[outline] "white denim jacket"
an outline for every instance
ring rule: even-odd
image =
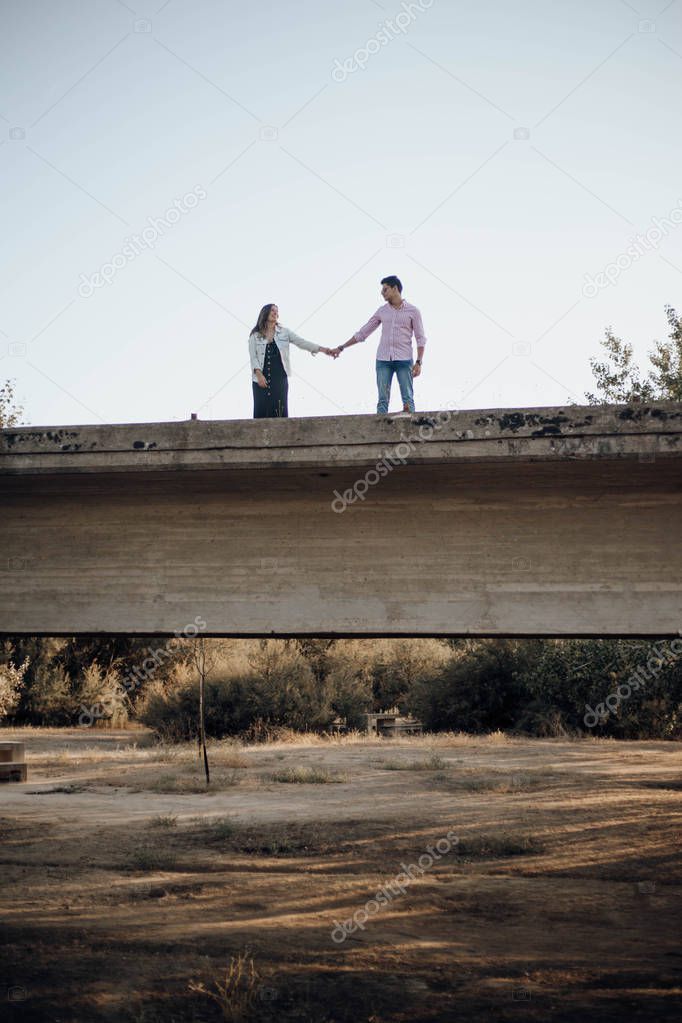
[[[284,326],[276,325],[274,339],[280,352],[287,377],[291,376],[291,368],[289,350],[291,344],[308,351],[315,355],[320,351],[321,346],[302,338]],[[261,334],[254,332],[249,336],[249,349],[252,374],[252,378],[255,379],[254,373],[256,369],[263,369],[267,340]]]

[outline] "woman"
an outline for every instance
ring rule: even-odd
[[[249,348],[253,382],[254,418],[288,417],[288,379],[290,372],[289,345],[293,344],[314,354],[321,352],[333,357],[332,350],[305,340],[278,323],[279,310],[275,304],[267,304],[261,310],[256,324],[249,338]]]

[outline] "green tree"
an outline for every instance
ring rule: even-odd
[[[590,363],[597,387],[596,393],[587,393],[586,398],[590,404],[645,402],[655,400],[682,401],[682,318],[671,305],[665,307],[670,334],[666,340],[655,342],[653,350],[649,352],[649,360],[652,366],[645,378],[634,361],[632,345],[615,336],[611,327],[606,328],[605,337],[601,344],[606,356],[604,360],[593,358]]]
[[[407,699],[408,709],[422,720],[426,729],[436,731],[442,730],[465,731],[477,733],[512,727],[528,702],[530,696],[526,680],[529,664],[536,651],[536,641],[484,639],[466,641],[453,648],[454,657],[433,675],[419,680],[411,689]]]
[[[678,315],[673,307],[667,305],[666,312],[669,328],[669,333],[667,341],[655,342],[654,350],[648,355],[654,368],[650,375],[658,397],[675,401],[682,401],[682,315]]]
[[[15,395],[12,380],[8,380],[0,386],[0,428],[9,428],[18,425],[23,414],[23,408],[18,404]]]
[[[12,715],[18,706],[24,682],[24,676],[28,667],[28,660],[17,666],[8,658],[12,648],[5,642],[0,649],[0,719]]]

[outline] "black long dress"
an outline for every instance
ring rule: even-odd
[[[288,378],[282,362],[281,354],[276,343],[273,339],[267,343],[264,360],[263,372],[268,384],[267,388],[261,388],[254,380],[253,385],[254,409],[254,418],[288,418]]]

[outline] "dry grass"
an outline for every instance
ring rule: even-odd
[[[190,742],[173,744],[154,742],[150,732],[139,739],[123,746],[118,741],[114,747],[111,741],[86,745],[78,742],[54,752],[32,748],[31,761],[35,766],[64,767],[73,767],[100,763],[105,760],[109,764],[186,764],[196,761],[198,757],[197,743]],[[239,769],[248,767],[250,762],[243,754],[244,746],[235,739],[222,740],[212,740],[207,743],[209,762],[217,766]],[[14,730],[20,740],[32,745],[31,741],[32,733],[44,741],[46,737],[44,733],[53,730],[36,730],[28,728]]]
[[[449,767],[449,763],[433,751],[428,758],[420,760],[402,760],[396,759],[379,761],[374,765],[384,770],[399,771],[443,771]]]
[[[468,860],[484,860],[505,858],[509,857],[542,854],[545,850],[545,845],[538,837],[530,834],[508,833],[477,835],[460,839],[456,847],[458,856]]]
[[[280,770],[269,775],[269,780],[277,783],[292,784],[339,784],[347,781],[347,776],[319,768],[297,766]]]
[[[87,780],[90,786],[125,788],[133,792],[174,793],[199,793],[206,790],[202,761],[195,743],[163,744],[142,748],[133,745],[126,749],[92,750],[89,746],[81,756],[77,751],[70,750],[60,754],[60,763],[72,768],[105,765],[105,770],[87,774]],[[210,791],[229,790],[240,783],[239,774],[251,766],[252,762],[242,751],[242,746],[231,741],[209,743],[207,748],[210,772]],[[44,759],[31,757],[34,766],[42,766]]]
[[[278,857],[283,856],[307,856],[337,850],[340,844],[337,833],[340,829],[325,827],[321,824],[309,823],[302,825],[292,824],[246,825],[228,818],[212,819],[198,818],[177,835],[179,846],[192,848],[218,847],[222,850],[256,856]]]
[[[433,747],[476,746],[481,744],[496,745],[507,745],[523,741],[498,730],[494,732],[478,735],[460,732],[425,733],[421,735],[402,735],[398,737],[376,736],[369,736],[363,731],[353,730],[343,734],[334,734],[310,732],[298,732],[290,729],[280,728],[274,730],[266,745],[270,749],[285,746],[332,746],[365,745],[369,743],[376,743],[383,746],[400,745],[423,747],[425,741]]]
[[[207,753],[210,765],[223,768],[242,769],[249,767],[249,761],[243,754],[243,745],[235,740],[214,740],[207,742]],[[149,751],[149,759],[157,763],[181,764],[193,761],[198,758],[198,747],[194,742],[173,744],[161,744]]]
[[[236,771],[210,771],[210,782],[208,786],[202,768],[198,766],[189,773],[166,773],[150,779],[126,782],[126,787],[135,792],[147,791],[162,794],[203,793],[229,790],[239,784],[239,779]]]
[[[149,826],[153,828],[169,828],[177,826],[178,820],[177,815],[173,814],[165,814],[159,815],[150,819]]]
[[[442,772],[434,774],[430,780],[434,787],[443,788],[453,792],[465,792],[509,794],[528,792],[549,787],[557,781],[551,770],[516,773],[489,770],[484,772],[466,769],[448,773]]]
[[[266,743],[253,744],[247,748],[261,748],[264,744],[269,749],[275,749],[279,747],[304,746],[342,746],[360,744],[365,744],[368,740],[367,733],[355,730],[350,731],[344,734],[334,733],[322,733],[302,731],[297,731],[287,728],[278,728],[271,731]]]
[[[217,1004],[226,1023],[244,1023],[252,1019],[258,996],[258,976],[252,956],[246,950],[231,958],[226,967],[224,977],[213,982],[212,986],[208,987],[202,983],[190,982],[189,988],[191,992],[205,996]]]
[[[175,866],[177,858],[173,851],[156,845],[142,844],[133,849],[128,855],[124,868],[133,871],[150,872],[171,870]]]

